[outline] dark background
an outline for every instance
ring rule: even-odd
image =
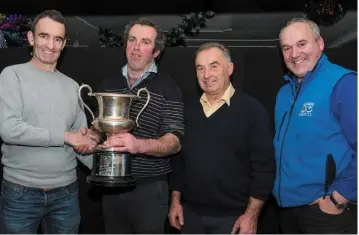
[[[284,68],[279,50],[276,48],[230,48],[231,53],[235,68],[235,72],[232,79],[233,84],[236,89],[242,89],[256,98],[266,107],[272,119],[274,109],[276,94],[281,86],[284,84],[283,76],[286,71]],[[104,77],[121,73],[121,68],[125,63],[124,56],[124,52],[122,48],[66,48],[59,64],[58,69],[75,80],[80,84],[85,83],[90,85],[94,91]],[[196,80],[194,66],[194,57],[196,48],[167,48],[160,63],[160,69],[169,74],[175,79],[182,90],[185,104],[194,100],[199,99],[200,95]],[[80,165],[78,169],[80,193],[80,202],[82,218],[80,233],[104,233],[103,226],[101,206],[101,190],[97,188],[92,188],[86,182],[86,176],[90,172]],[[357,50],[356,45],[352,44],[341,48],[329,49],[325,51],[331,61],[337,63],[353,70],[357,70]],[[6,66],[14,64],[26,62],[30,59],[30,51],[26,48],[10,48],[8,49],[0,49],[0,71]],[[275,212],[275,203],[272,200],[264,211],[259,226],[260,232],[265,233],[279,233],[278,223]]]
[[[294,1],[283,0],[201,0],[162,1],[155,0],[153,1],[144,0],[130,1],[122,1],[104,0],[100,1],[90,0],[33,0],[35,1],[24,0],[4,1],[1,2],[1,11],[8,12],[29,13],[40,12],[47,8],[56,9],[68,14],[89,14],[93,15],[98,14],[149,14],[163,13],[167,14],[178,13],[185,13],[191,11],[213,10],[217,13],[250,12],[267,12],[290,11],[300,11],[306,9],[306,4],[311,2],[308,0],[292,0]],[[357,10],[357,0],[340,0],[341,4],[348,10]]]

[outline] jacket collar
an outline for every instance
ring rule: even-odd
[[[324,64],[328,62],[328,60],[327,56],[323,53],[319,59],[317,63],[313,69],[312,71],[308,71],[304,78],[303,79],[302,83],[305,82],[305,83],[310,82],[307,80],[312,80],[308,78],[312,78],[313,74],[315,74],[322,66]],[[290,71],[290,73],[285,75],[284,78],[287,82],[288,81],[293,84],[293,83],[295,84],[299,83],[297,81],[297,77],[293,74]]]

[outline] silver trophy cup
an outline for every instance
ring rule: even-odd
[[[148,104],[150,99],[150,94],[146,88],[139,89],[137,95],[113,93],[109,93],[105,92],[101,93],[92,93],[92,88],[86,84],[79,86],[78,95],[81,102],[90,113],[93,119],[92,125],[98,130],[106,134],[107,136],[115,134],[127,132],[134,128],[138,123],[138,119],[141,114]],[[93,185],[111,187],[121,187],[134,185],[136,183],[135,179],[131,174],[131,159],[128,153],[115,151],[113,148],[106,147],[105,145],[99,144],[95,149],[93,153],[93,165],[91,175],[87,177],[87,182]],[[147,92],[147,99],[145,104],[136,117],[136,123],[129,118],[130,108],[133,99],[140,99],[140,92]],[[97,119],[92,111],[84,102],[81,95],[82,88],[87,88],[89,91],[88,95],[96,98],[98,104],[99,112]]]

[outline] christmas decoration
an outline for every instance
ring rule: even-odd
[[[166,46],[171,47],[182,46],[186,46],[186,38],[190,36],[197,36],[201,29],[206,27],[206,20],[214,17],[214,13],[210,11],[193,13],[181,16],[182,22],[176,26],[171,29],[166,35]],[[100,43],[101,47],[119,47],[124,45],[122,37],[114,33],[109,29],[102,27],[98,27],[100,39]]]
[[[7,48],[7,42],[3,33],[2,32],[1,30],[0,33],[0,48]]]
[[[344,8],[339,0],[310,0],[306,6],[306,13],[307,13],[306,17],[317,23],[320,26],[328,26],[332,25],[336,23],[341,19],[343,18],[346,12]]]
[[[8,47],[18,47],[27,46],[28,44],[26,37],[26,33],[31,29],[31,19],[22,15],[18,14],[10,14],[8,15],[4,14],[0,14],[0,32],[2,36],[0,36],[0,38],[1,47],[5,45]],[[1,42],[5,41],[7,43],[1,43]],[[3,40],[1,40],[1,37],[3,37]]]
[[[118,47],[123,46],[123,41],[121,36],[117,35],[114,33],[109,29],[102,27],[98,27],[98,30],[100,38],[100,43],[101,47]]]
[[[26,33],[31,29],[32,19],[20,14],[8,14],[0,13],[0,48],[29,46],[26,37]],[[189,37],[194,37],[198,35],[201,29],[205,28],[207,19],[210,19],[214,17],[214,13],[211,11],[202,11],[200,12],[194,12],[187,14],[181,16],[181,23],[170,29],[166,34],[166,46],[169,47],[186,46],[186,39]],[[345,7],[340,0],[308,0],[306,6],[306,17],[314,21],[320,26],[329,26],[334,24],[344,17],[346,11]],[[116,34],[109,28],[91,26],[98,31],[100,46],[103,47],[122,47],[124,44],[122,36]],[[73,46],[79,46],[81,45],[77,42]],[[76,42],[76,37],[72,39]]]
[[[185,15],[181,15],[182,23],[171,29],[167,34],[166,46],[172,47],[179,46],[186,46],[186,41],[185,43],[186,38],[190,36],[194,36],[198,35],[201,29],[206,27],[206,20],[214,17],[214,13],[211,11],[205,11],[207,12],[192,13]]]

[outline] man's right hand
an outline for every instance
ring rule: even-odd
[[[172,227],[177,228],[175,229],[181,230],[181,228],[184,224],[183,212],[183,208],[180,202],[178,201],[172,201],[169,213],[169,221]]]
[[[95,130],[86,128],[82,128],[78,131],[83,135],[87,135],[90,138],[94,140],[98,143],[101,141],[101,134]],[[86,145],[85,144],[76,146],[73,147],[76,152],[80,154],[85,155],[91,154],[96,146]]]
[[[86,152],[81,154],[85,154],[88,152],[89,152],[96,147],[98,143],[96,138],[93,136],[87,134],[83,134],[83,129],[82,131],[74,132],[65,132],[65,143],[71,146],[76,150],[77,149],[75,148],[80,149],[84,146],[86,146]]]

